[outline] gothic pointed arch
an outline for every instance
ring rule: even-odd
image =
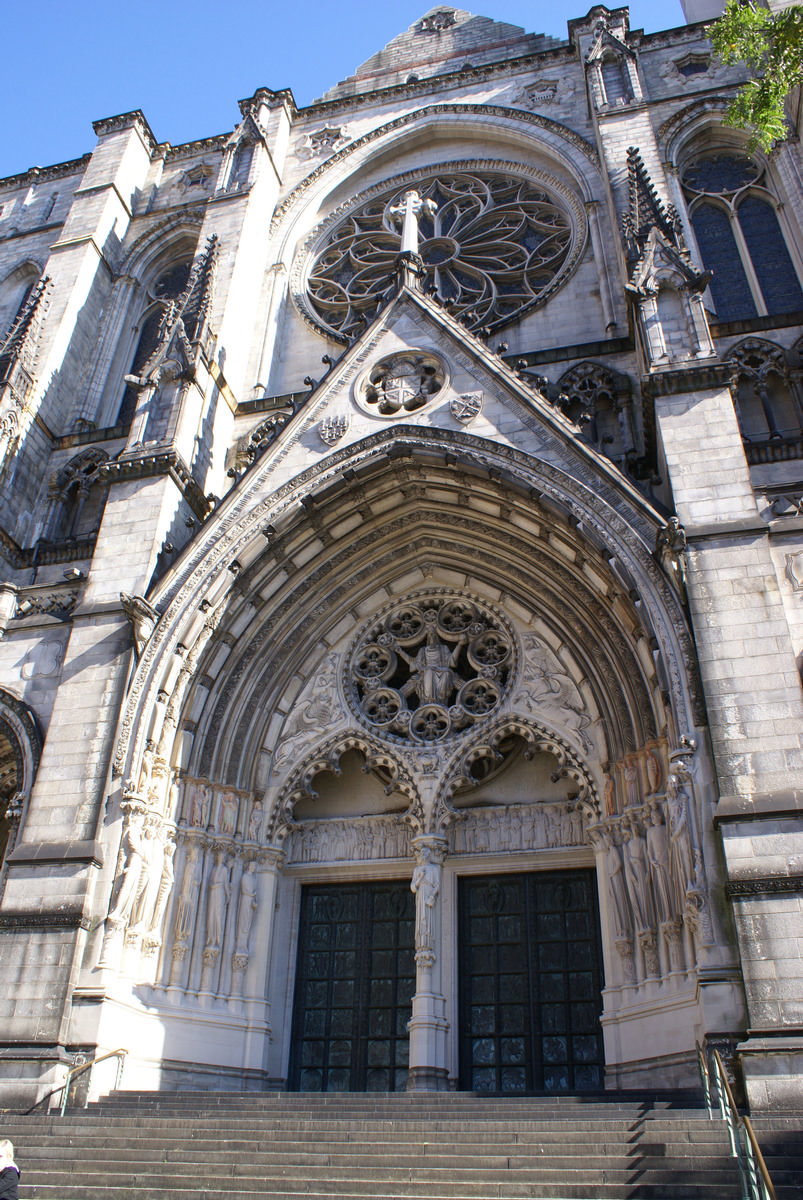
[[[4,688],[0,688],[0,872],[3,860],[13,847],[26,805],[32,791],[41,755],[43,741],[37,718],[29,706]]]

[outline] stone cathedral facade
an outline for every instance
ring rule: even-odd
[[[308,107],[266,87],[242,103],[235,131],[179,146],[157,141],[141,111],[99,120],[86,157],[0,181],[0,846],[0,1099],[21,1105],[56,1087],[74,1058],[127,1049],[124,1088],[570,1092],[695,1084],[697,1043],[726,1050],[754,1108],[801,1102],[803,1058],[803,817],[800,782],[803,765],[803,155],[794,136],[763,157],[721,119],[741,75],[713,60],[702,23],[648,36],[629,27],[628,9],[593,8],[559,41],[441,5]],[[109,1062],[94,1069],[93,1092],[112,1086]]]

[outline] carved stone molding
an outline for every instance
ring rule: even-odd
[[[756,877],[745,879],[728,881],[725,886],[726,894],[732,898],[799,893],[803,893],[803,875],[792,875],[788,876]]]

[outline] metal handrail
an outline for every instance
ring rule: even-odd
[[[34,1104],[24,1115],[29,1115],[41,1105],[51,1100],[53,1096],[63,1093],[59,1106],[59,1115],[64,1116],[66,1109],[70,1086],[73,1080],[86,1071],[98,1064],[111,1058],[117,1058],[117,1068],[114,1086],[114,1091],[120,1088],[125,1060],[128,1052],[122,1048],[104,1054],[87,1062],[79,1063],[69,1069],[62,1084],[54,1089]],[[88,1106],[88,1093],[84,1106]]]
[[[714,1116],[715,1101],[728,1130],[732,1154],[736,1159],[740,1170],[744,1200],[778,1200],[749,1117],[740,1115],[721,1056],[716,1048],[711,1051],[713,1073],[701,1048],[697,1043],[698,1064],[706,1103],[710,1117]]]

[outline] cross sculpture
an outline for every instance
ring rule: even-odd
[[[400,204],[391,207],[388,211],[390,216],[396,218],[401,217],[403,222],[400,255],[408,254],[419,258],[418,233],[418,217],[422,211],[431,216],[437,211],[437,206],[434,201],[428,198],[423,200],[417,190],[409,190],[405,194]]]

